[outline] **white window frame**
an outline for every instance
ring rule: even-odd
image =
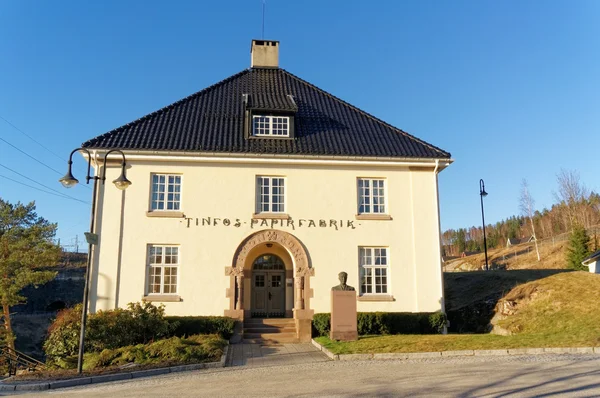
[[[256,214],[277,214],[286,213],[287,207],[287,179],[283,176],[268,176],[260,175],[256,177]],[[283,181],[283,185],[278,185],[277,188],[283,188],[283,193],[273,194],[273,180]],[[273,199],[275,195],[283,200],[283,202],[274,203]],[[265,192],[265,187],[262,183],[266,180],[269,181],[268,187],[268,192]],[[268,196],[268,203],[264,203],[263,199]],[[280,206],[277,210],[273,209],[275,204]]]
[[[388,214],[388,207],[387,178],[359,177],[356,182],[357,190],[357,214]],[[374,182],[381,183],[382,187],[377,186],[377,189],[383,189],[383,198],[378,192],[375,196],[373,187]],[[364,195],[362,191],[368,189],[368,195]],[[366,181],[369,186],[365,189],[364,185]],[[375,211],[375,206],[378,206],[378,211]],[[366,198],[368,203],[363,203]],[[377,204],[373,203],[377,200]],[[360,206],[364,206],[362,210]]]
[[[271,115],[253,115],[252,120],[252,135],[259,137],[289,137],[290,135],[291,122],[289,116]],[[282,125],[280,129],[273,126],[277,123],[285,124],[287,128],[284,130]],[[257,123],[263,123],[263,125],[258,128]],[[282,133],[277,132],[279,131],[283,131]],[[259,119],[264,119],[262,121]]]
[[[389,247],[379,246],[361,246],[358,253],[359,259],[359,286],[360,296],[383,295],[390,296],[390,252]],[[370,283],[363,283],[363,278],[370,278]],[[385,278],[385,284],[380,280],[378,284],[377,278]],[[385,251],[385,256],[381,257],[381,251]],[[380,275],[377,275],[377,270],[380,270]],[[380,292],[376,291],[380,286]],[[381,259],[385,260],[383,265]]]
[[[183,177],[181,174],[167,173],[151,173],[150,184],[150,200],[149,209],[151,212],[174,211],[182,211],[181,209],[183,181]],[[155,184],[160,184],[164,185],[164,192],[155,191]],[[155,176],[156,178],[164,177],[165,181],[154,183]],[[155,193],[157,196],[163,194],[163,199],[154,199]],[[169,192],[169,188],[172,184],[173,188],[173,192]],[[169,195],[173,194],[173,200],[169,200]],[[179,200],[175,200],[175,195],[179,195]],[[173,178],[173,183],[168,181]],[[179,179],[179,184],[174,180]],[[176,189],[178,185],[179,190],[177,193]],[[160,203],[164,208],[159,208]],[[173,208],[168,208],[171,203]],[[157,208],[153,208],[156,202]]]
[[[181,260],[181,251],[179,245],[167,244],[149,244],[147,248],[146,273],[146,292],[148,296],[157,295],[179,295],[179,282],[181,278],[180,268]],[[167,293],[165,290],[165,276],[166,268],[171,268],[176,270],[175,278],[176,278],[175,284],[167,284],[171,287]],[[154,284],[151,278],[153,275],[151,271],[154,267],[160,269],[160,280],[159,291],[155,292],[153,288]],[[152,255],[152,249],[161,249],[160,262],[156,262],[156,255]],[[172,262],[172,249],[176,249],[176,261]],[[167,256],[171,256],[169,264],[167,262]],[[168,248],[171,253],[170,255],[167,254]],[[174,291],[170,290],[174,285]]]

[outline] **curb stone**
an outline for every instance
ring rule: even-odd
[[[417,359],[447,357],[468,356],[505,356],[528,355],[553,354],[600,354],[600,347],[566,347],[544,348],[525,348],[503,349],[479,350],[464,350],[408,353],[386,353],[364,354],[335,354],[312,339],[311,341],[314,346],[328,356],[331,360],[396,360]]]
[[[184,365],[128,372],[80,378],[76,378],[39,383],[4,384],[0,381],[0,392],[17,391],[39,391],[85,385],[116,381],[127,380],[144,377],[187,371],[210,368],[219,368],[225,366],[229,346],[226,346],[219,362],[214,362]]]
[[[339,355],[339,361],[354,360],[369,360],[373,359],[373,354],[343,354]]]
[[[442,353],[440,352],[418,352],[416,353],[408,353],[407,355],[407,359],[413,359],[430,358],[441,357]]]
[[[466,356],[473,356],[474,354],[474,350],[455,350],[453,351],[442,351],[441,354],[442,356],[447,357]]]
[[[74,379],[60,380],[52,382],[49,383],[49,387],[50,389],[61,388],[72,387],[82,385],[92,384],[92,378],[90,377],[85,377],[87,378]]]
[[[373,354],[373,359],[376,360],[397,359],[408,359],[408,354],[404,353],[377,353]]]
[[[474,355],[477,356],[496,356],[500,355],[501,356],[505,355],[509,355],[508,350],[506,349],[492,349],[490,350],[474,350]]]

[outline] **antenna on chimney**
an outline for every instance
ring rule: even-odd
[[[264,35],[265,19],[265,0],[263,0],[262,3],[262,30],[261,39],[264,39]]]

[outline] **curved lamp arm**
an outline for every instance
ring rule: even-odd
[[[73,176],[72,171],[72,166],[73,162],[72,158],[74,153],[78,151],[85,151],[88,156],[87,163],[88,163],[86,179],[86,184],[89,184],[90,179],[92,179],[91,174],[91,154],[88,149],[82,147],[73,150],[69,156],[68,166],[68,170],[66,174],[59,180],[64,187],[69,188],[73,187],[78,184],[79,181]]]
[[[488,194],[485,190],[485,185],[483,179],[480,179],[480,195],[484,197],[488,195]]]
[[[124,190],[132,184],[126,177],[126,161],[124,153],[120,150],[116,149],[113,149],[108,151],[105,155],[103,165],[103,170],[101,178],[103,185],[106,179],[106,166],[108,157],[110,154],[115,152],[120,154],[122,158],[121,169],[121,173],[119,177],[112,181],[119,190]]]

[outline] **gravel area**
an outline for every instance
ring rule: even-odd
[[[482,396],[531,396],[550,395],[573,396],[600,396],[600,358],[596,355],[574,354],[544,354],[535,355],[492,357],[463,357],[367,361],[335,361],[256,367],[237,367],[196,371],[183,374],[173,374],[143,379],[51,391],[34,394],[73,397],[77,396],[96,397],[116,396],[120,398],[133,397],[258,396],[286,396],[293,397],[326,396],[451,396],[461,397]]]

